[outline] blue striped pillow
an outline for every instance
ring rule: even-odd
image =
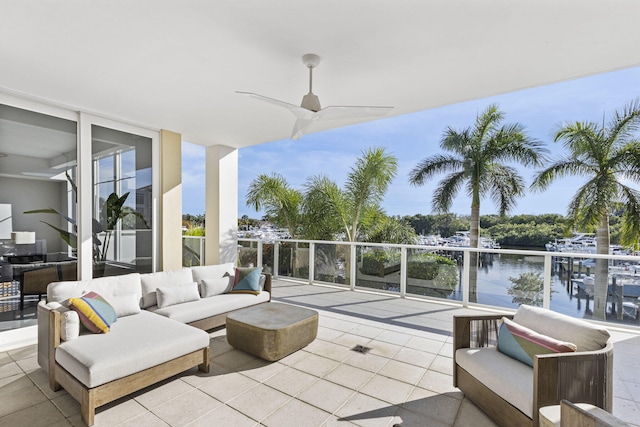
[[[503,353],[532,367],[534,355],[567,352],[575,352],[577,348],[575,344],[561,341],[538,333],[530,329],[520,325],[507,318],[503,317],[498,336],[498,351]]]

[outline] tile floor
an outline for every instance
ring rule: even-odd
[[[302,350],[274,363],[267,363],[227,345],[224,329],[211,333],[211,373],[203,374],[194,369],[98,409],[95,426],[297,426],[469,426],[478,427],[495,425],[452,385],[451,334],[451,315],[473,311],[452,306],[321,286],[312,286],[279,280],[274,282],[274,300],[311,307],[321,312],[318,339]],[[49,389],[47,376],[37,364],[35,345],[0,354],[0,426],[81,426],[79,406],[64,390],[54,393]],[[614,415],[640,426],[640,336],[616,332]],[[357,344],[371,349],[365,355],[351,350]]]

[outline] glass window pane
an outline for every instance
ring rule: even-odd
[[[152,139],[96,125],[92,125],[93,186],[93,213],[96,224],[94,228],[94,277],[124,274],[132,272],[150,272],[152,268],[152,160],[151,156]]]
[[[75,236],[76,201],[75,192],[77,145],[77,125],[74,121],[0,104],[0,331],[15,329],[37,324],[36,309],[37,303],[46,293],[46,286],[52,281],[77,279]]]

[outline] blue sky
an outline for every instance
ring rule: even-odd
[[[383,147],[398,158],[398,174],[390,186],[382,205],[388,215],[432,214],[431,197],[441,177],[419,188],[408,184],[408,174],[420,160],[442,152],[438,143],[447,126],[460,130],[473,125],[476,115],[494,102],[505,114],[505,123],[519,122],[525,126],[530,136],[543,142],[550,151],[550,157],[555,159],[565,153],[561,143],[553,143],[554,132],[562,122],[589,121],[601,122],[610,118],[612,113],[640,95],[640,67],[480,99],[304,136],[298,141],[286,139],[239,150],[239,175],[238,214],[260,219],[263,214],[245,205],[245,197],[249,183],[260,174],[276,172],[282,174],[292,187],[302,190],[303,184],[309,176],[324,174],[343,187],[350,169],[363,151],[371,147]],[[509,214],[521,214],[566,213],[568,202],[584,179],[575,177],[556,180],[547,191],[539,193],[527,192],[526,196],[518,200],[517,205]],[[204,214],[204,148],[183,142],[183,213]],[[462,191],[452,205],[451,212],[467,216],[470,212],[470,201]],[[481,215],[497,213],[497,207],[489,198],[481,201]],[[535,170],[520,168],[528,186]]]

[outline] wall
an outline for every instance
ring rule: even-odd
[[[67,245],[61,239],[58,233],[40,221],[46,221],[61,228],[66,228],[68,224],[64,219],[52,214],[35,214],[23,215],[24,211],[39,209],[52,208],[60,211],[64,209],[62,202],[66,189],[66,182],[0,177],[0,203],[12,204],[12,219],[14,231],[36,231],[36,240],[46,239],[47,252],[50,253],[67,251]]]

